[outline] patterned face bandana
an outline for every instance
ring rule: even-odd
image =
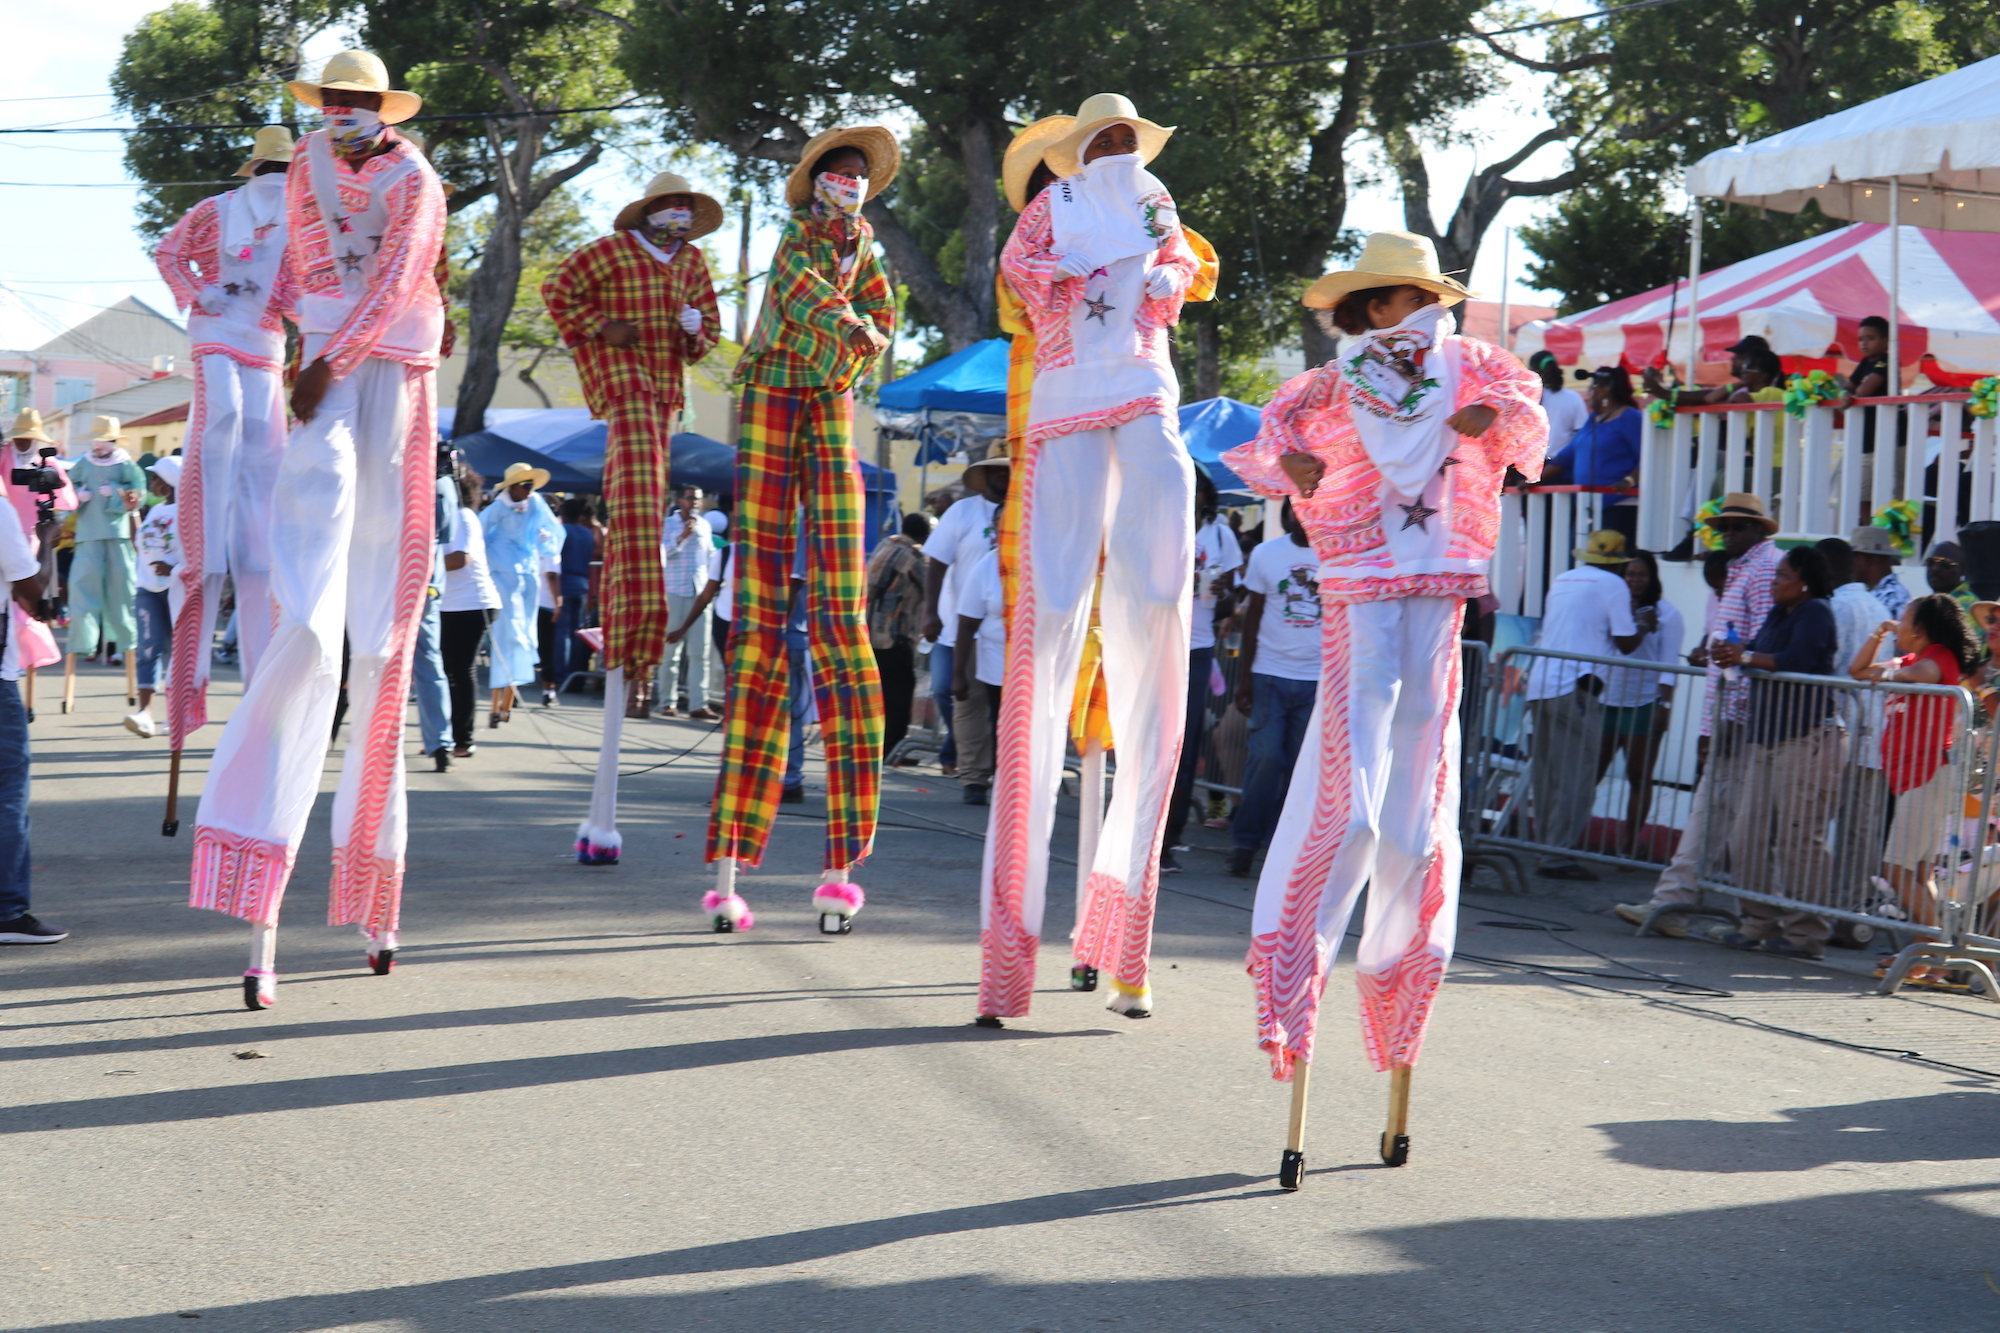
[[[1439,343],[1455,331],[1455,322],[1444,306],[1435,303],[1422,307],[1397,326],[1371,331],[1349,347],[1339,364],[1339,373],[1348,383],[1355,427],[1371,460],[1401,495],[1419,495],[1458,436],[1445,425],[1456,385],[1447,383]]]
[[[687,207],[670,206],[655,211],[647,216],[650,238],[658,242],[683,239],[691,231],[694,221],[694,209]]]
[[[352,155],[372,147],[389,128],[381,120],[379,112],[360,108],[326,107],[321,110],[323,123],[336,149],[344,154]]]
[[[816,199],[830,212],[850,216],[859,212],[865,199],[868,181],[866,176],[854,177],[824,171],[814,178]]]

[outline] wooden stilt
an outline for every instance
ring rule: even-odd
[[[128,708],[137,706],[136,667],[134,653],[130,648],[126,648],[123,653]]]
[[[1101,837],[1105,804],[1105,753],[1102,741],[1093,737],[1085,742],[1079,781],[1080,800],[1076,886],[1076,900],[1079,922],[1089,906],[1088,882],[1094,866],[1097,848]],[[1099,979],[1096,967],[1074,962],[1071,969],[1071,989],[1084,992],[1095,992]]]
[[[1410,1066],[1398,1066],[1391,1069],[1388,1123],[1382,1138],[1380,1151],[1383,1160],[1387,1166],[1400,1166],[1406,1164],[1409,1152],[1408,1117],[1410,1086],[1412,1070]]]
[[[35,685],[37,674],[37,668],[30,666],[24,670],[24,706],[27,720],[32,723],[35,717],[34,709],[35,699]]]
[[[180,776],[182,751],[178,748],[171,750],[169,776],[165,812],[161,831],[164,837],[175,837],[178,830],[178,787]]]
[[[73,653],[67,653],[64,660],[64,685],[61,711],[65,714],[71,713],[74,709],[77,656]]]
[[[1290,1117],[1286,1149],[1282,1155],[1279,1176],[1279,1187],[1288,1191],[1296,1191],[1301,1187],[1304,1169],[1303,1135],[1308,1096],[1310,1066],[1308,1062],[1301,1060],[1294,1063]]]

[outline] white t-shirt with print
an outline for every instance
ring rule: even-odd
[[[946,510],[923,547],[924,554],[949,566],[939,596],[938,610],[948,642],[955,634],[958,590],[962,585],[962,578],[985,552],[997,550],[996,516],[1000,505],[982,496],[968,494]]]
[[[1299,545],[1287,534],[1261,543],[1252,551],[1242,581],[1243,587],[1264,597],[1252,672],[1288,679],[1318,681],[1321,673],[1321,607],[1318,588],[1319,560],[1310,545]]]
[[[1215,643],[1214,624],[1217,598],[1211,591],[1212,584],[1221,575],[1240,568],[1243,562],[1240,543],[1234,530],[1218,517],[1196,530],[1194,552],[1194,595],[1191,649],[1212,648]]]
[[[1001,686],[1004,680],[1006,631],[1004,612],[1004,595],[1000,575],[998,553],[994,550],[976,561],[959,589],[957,615],[981,621],[975,641],[976,651],[974,678],[988,685]]]
[[[476,514],[468,508],[458,510],[452,540],[444,547],[447,555],[463,552],[468,559],[459,569],[447,569],[445,590],[438,604],[440,612],[471,611],[499,607],[500,601],[495,584],[488,569],[483,529]]]
[[[182,562],[177,535],[177,503],[166,502],[153,506],[142,518],[136,538],[137,549],[134,574],[136,586],[154,592],[169,591],[171,575],[158,573],[154,567],[156,562],[167,565],[170,571]]]
[[[1603,567],[1584,564],[1564,572],[1550,584],[1545,599],[1544,614],[1535,646],[1548,650],[1608,657],[1622,656],[1613,639],[1636,634],[1631,591],[1623,575]],[[1532,657],[1526,698],[1532,702],[1572,693],[1582,675],[1591,674],[1603,681],[1608,668],[1566,659]]]

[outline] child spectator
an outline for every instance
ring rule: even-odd
[[[138,527],[135,580],[136,660],[137,710],[124,718],[124,726],[138,736],[151,738],[158,732],[150,713],[150,706],[171,643],[172,601],[169,594],[174,570],[183,562],[178,541],[176,492],[184,461],[177,455],[157,460],[146,469],[151,475],[148,489],[162,500],[146,512]]]

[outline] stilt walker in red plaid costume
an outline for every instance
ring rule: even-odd
[[[1025,207],[1001,256],[1006,282],[1027,313],[1037,344],[1022,471],[1009,490],[1019,512],[1017,582],[1008,640],[990,824],[982,875],[981,978],[977,1022],[990,1027],[1029,1011],[1046,894],[1049,847],[1075,688],[1101,562],[1102,671],[1120,769],[1078,909],[1074,957],[1110,980],[1109,1009],[1137,1019],[1153,1012],[1148,971],[1160,844],[1184,726],[1191,605],[1193,466],[1177,430],[1178,385],[1166,341],[1200,269],[1165,188],[1146,169],[1173,131],[1143,118],[1122,95],[1091,96],[1043,159],[1058,179]]]
[[[764,304],[737,371],[742,393],[734,533],[735,602],[724,749],[708,834],[707,858],[717,864],[717,881],[702,903],[717,932],[748,929],[755,920],[735,886],[735,864],[760,862],[781,791],[791,717],[785,631],[792,609],[795,568],[800,570],[827,773],[827,828],[823,879],[813,899],[823,933],[846,934],[865,897],[851,874],[871,848],[878,805],[882,696],[864,621],[863,479],[851,444],[852,390],[887,346],[894,327],[893,300],[860,207],[892,182],[901,153],[888,129],[863,126],[824,131],[806,144],[785,189],[792,212],[772,262]]]
[[[577,831],[576,858],[586,864],[616,864],[622,842],[616,829],[617,780],[626,680],[646,681],[664,654],[667,612],[659,549],[667,502],[671,434],[685,404],[685,371],[713,350],[720,337],[720,319],[705,258],[692,242],[720,227],[724,217],[721,204],[674,173],[661,173],[614,220],[614,234],[595,240],[566,258],[542,287],[543,298],[567,346],[573,351],[592,416],[608,423],[605,493],[609,510],[608,546],[601,583],[600,614],[606,680],[602,738],[590,812]]]
[[[1319,1004],[1333,956],[1364,884],[1370,895],[1356,965],[1364,1042],[1375,1069],[1391,1072],[1391,1116],[1381,1151],[1391,1166],[1406,1160],[1409,1075],[1454,943],[1461,860],[1457,831],[1461,625],[1465,599],[1483,596],[1499,525],[1499,495],[1508,467],[1538,477],[1548,441],[1538,379],[1506,350],[1456,335],[1448,307],[1471,293],[1440,273],[1430,240],[1404,231],[1371,234],[1354,269],[1324,276],[1304,296],[1351,339],[1337,359],[1290,380],[1264,411],[1259,437],[1224,454],[1226,464],[1262,495],[1290,498],[1318,556],[1323,633],[1322,677],[1309,729],[1258,886],[1248,966],[1256,985],[1259,1038],[1278,1080],[1294,1079],[1292,1136],[1281,1166],[1281,1185],[1296,1189],[1303,1170],[1302,1119]]]
[[[368,52],[347,51],[330,58],[318,82],[290,84],[293,95],[322,112],[325,126],[300,140],[287,179],[287,281],[296,287],[304,364],[290,401],[297,424],[288,441],[273,494],[272,592],[279,614],[264,660],[220,738],[197,818],[190,902],[253,922],[252,964],[243,981],[246,1005],[262,1009],[274,999],[274,936],[279,907],[320,781],[340,677],[343,636],[351,646],[348,686],[352,732],[333,809],[330,923],[359,925],[375,972],[388,972],[396,943],[406,834],[402,747],[413,644],[432,568],[435,455],[434,381],[445,320],[433,269],[444,235],[444,196],[429,162],[391,128],[421,108],[415,94],[390,88],[383,62]]]

